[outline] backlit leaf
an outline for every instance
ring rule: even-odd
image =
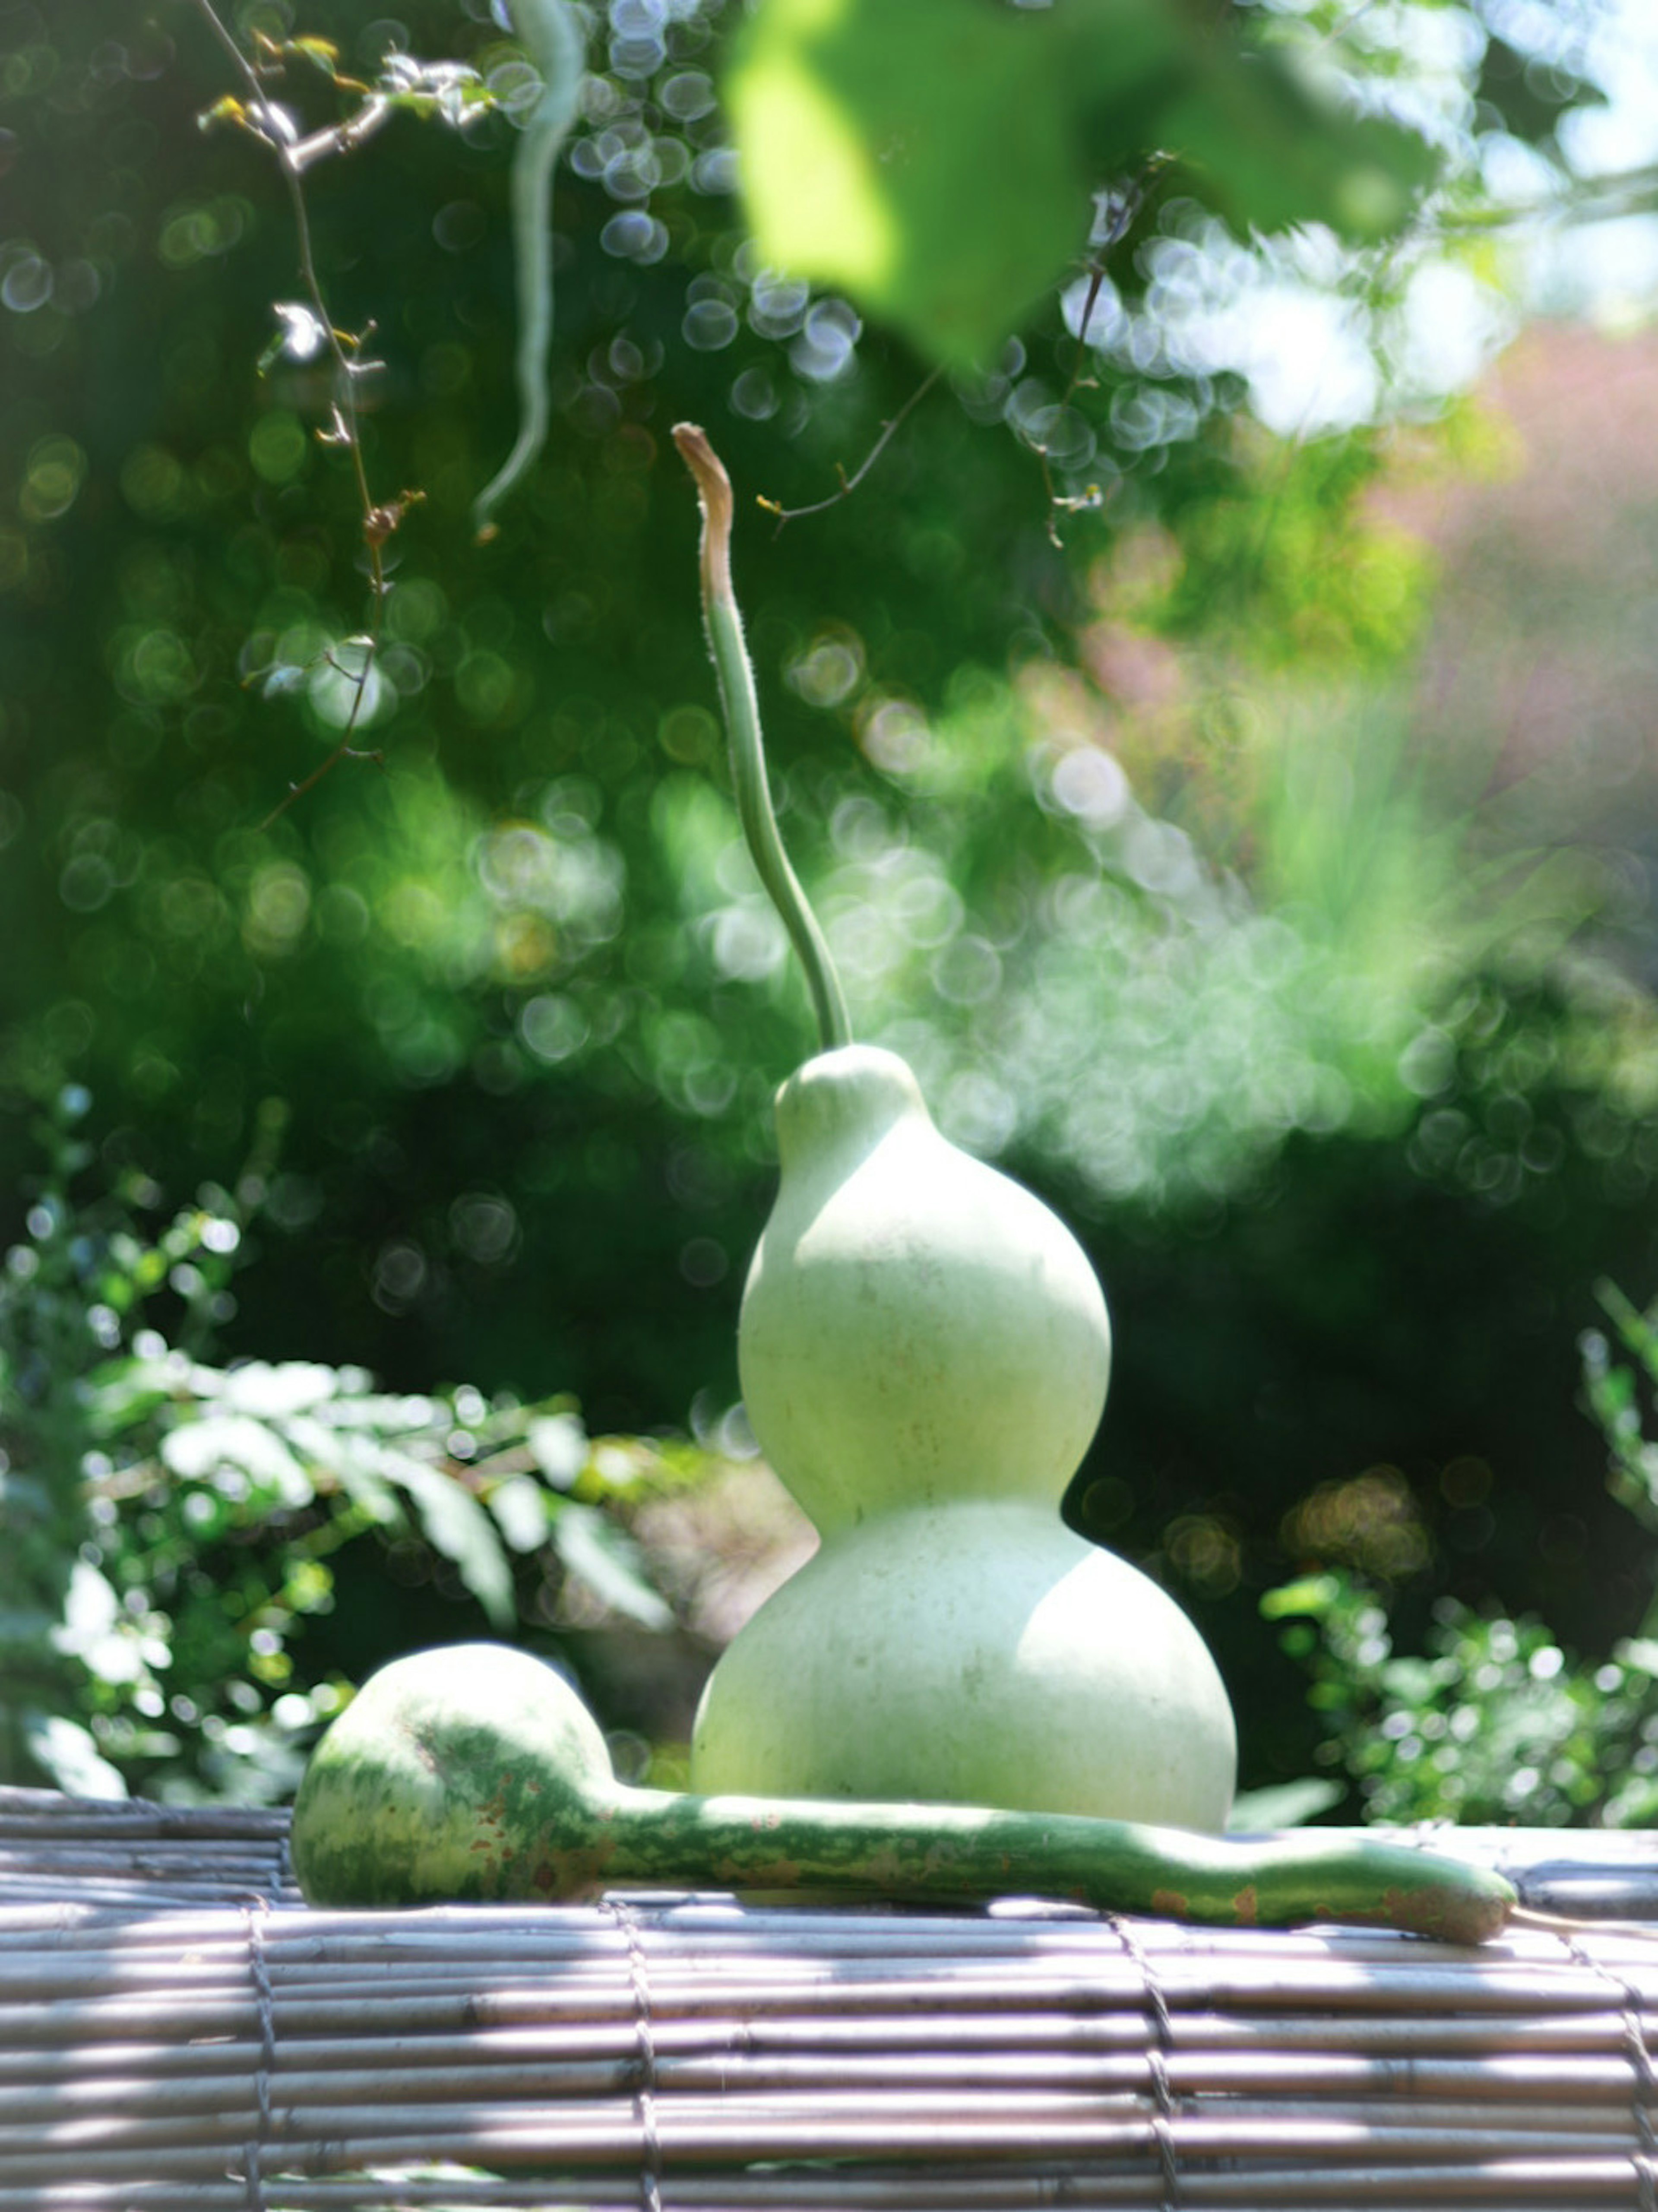
[[[1249,53],[1224,29],[1211,31],[1169,0],[1069,0],[1066,6],[1023,9],[970,0],[762,0],[730,70],[726,87],[750,221],[762,254],[780,269],[845,291],[938,360],[981,362],[1086,250],[1093,194],[1170,155],[1187,171],[1187,185],[1243,229],[1318,221],[1355,240],[1381,236],[1404,221],[1435,159],[1420,139],[1394,123],[1345,113],[1333,94],[1279,52]]]

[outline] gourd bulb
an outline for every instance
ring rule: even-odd
[[[818,1055],[785,1084],[776,1101],[781,1186],[753,1261],[739,1320],[739,1366],[749,1416],[763,1450],[823,1534],[822,1549],[746,1624],[709,1677],[693,1734],[692,1784],[698,1791],[882,1800],[916,1797],[1205,1828],[1224,1826],[1236,1776],[1236,1732],[1224,1686],[1202,1640],[1175,1602],[1145,1575],[1064,1527],[1059,1504],[1103,1411],[1111,1356],[1106,1304],[1086,1255],[1058,1218],[1029,1193],[945,1141],[930,1120],[911,1071],[890,1052],[847,1045]]]
[[[549,1667],[527,1653],[482,1643],[439,1648],[410,1656],[374,1674],[329,1729],[311,1758],[296,1801],[291,1838],[295,1869],[308,1897],[346,1904],[428,1897],[479,1898],[580,1893],[604,1866],[606,1829],[619,1798],[605,1738],[578,1694]]]
[[[1236,1735],[1229,1700],[1206,1645],[1172,1599],[1138,1569],[1067,1530],[1050,1506],[980,1500],[882,1516],[829,1541],[769,1599],[724,1655],[706,1689],[692,1741],[695,1786],[706,1792],[881,1799],[917,1797],[1218,1830],[1224,1826],[1235,1778]]]

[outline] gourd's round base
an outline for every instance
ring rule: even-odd
[[[875,1518],[834,1536],[755,1616],[721,1658],[708,1684],[695,1726],[690,1780],[695,1791],[958,1802],[1091,1815],[1218,1831],[1224,1826],[1236,1780],[1236,1734],[1229,1700],[1206,1644],[1176,1604],[1143,1573],[1067,1530],[1052,1507],[975,1500]]]

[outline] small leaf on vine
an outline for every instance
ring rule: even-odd
[[[423,114],[435,113],[442,121],[456,128],[477,109],[493,105],[493,98],[478,73],[469,66],[453,62],[425,63],[411,56],[393,52],[386,56],[380,83],[382,93],[400,105],[410,106]]]
[[[252,128],[247,108],[243,101],[233,95],[226,94],[217,100],[197,118],[197,128],[204,131],[222,124],[228,124],[244,128]]]
[[[307,61],[337,84],[349,84],[350,88],[366,92],[368,88],[354,81],[343,78],[339,70],[339,48],[331,41],[314,36],[299,36],[288,42],[283,51]]]

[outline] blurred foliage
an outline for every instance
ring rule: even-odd
[[[1298,1548],[1345,1561],[1340,1571],[1313,1574],[1265,1594],[1260,1608],[1266,1619],[1288,1620],[1281,1646],[1311,1673],[1310,1702],[1324,1732],[1314,1756],[1354,1783],[1364,1819],[1398,1823],[1435,1819],[1540,1826],[1650,1826],[1658,1817],[1658,1596],[1650,1595],[1637,1634],[1615,1639],[1602,1659],[1577,1658],[1540,1617],[1481,1613],[1446,1595],[1433,1600],[1421,1656],[1397,1651],[1388,1611],[1395,1589],[1423,1577],[1430,1543],[1402,1483],[1374,1475],[1310,1500],[1303,1510]],[[1581,1345],[1586,1404],[1609,1452],[1608,1487],[1649,1534],[1658,1528],[1658,1446],[1645,1435],[1640,1400],[1658,1391],[1658,1309],[1643,1315],[1614,1285],[1601,1283],[1599,1295],[1634,1366],[1616,1360],[1604,1333],[1586,1330]],[[1452,1492],[1467,1510],[1483,1510],[1491,1471],[1472,1462],[1455,1471]]]
[[[227,1286],[260,1177],[244,1175],[237,1196],[214,1189],[154,1236],[141,1225],[160,1194],[133,1173],[116,1194],[82,1202],[71,1188],[94,1156],[74,1133],[91,1102],[70,1091],[39,1131],[51,1159],[0,1278],[0,1499],[8,1540],[0,1561],[0,1782],[42,1778],[86,1795],[118,1795],[136,1780],[151,1795],[276,1802],[291,1794],[313,1725],[336,1711],[349,1686],[295,1644],[307,1623],[335,1608],[337,1562],[367,1536],[391,1554],[439,1562],[438,1594],[468,1601],[496,1634],[556,1624],[562,1583],[574,1576],[606,1613],[661,1630],[673,1619],[611,1504],[693,1479],[708,1463],[694,1445],[588,1437],[568,1398],[528,1405],[465,1388],[416,1395],[378,1393],[364,1371],[307,1362],[211,1366],[202,1355],[235,1304]],[[179,1344],[171,1346],[147,1318],[157,1298],[177,1310]]]
[[[205,1340],[167,1329],[189,1370],[118,1442],[137,1483],[118,1525],[169,1514],[165,1439],[213,1423],[234,1374],[333,1375],[329,1452],[301,1455],[296,1544],[360,1510],[336,1461],[359,1409],[419,1395],[434,1425],[373,1433],[424,1464],[465,1419],[432,1378],[465,1375],[503,1420],[574,1394],[597,1434],[724,1433],[742,1268],[768,1200],[771,1087],[809,1046],[805,999],[739,845],[696,613],[693,500],[665,435],[681,416],[707,425],[743,496],[737,562],[789,841],[835,942],[859,1031],[908,1054],[950,1133],[1022,1173],[1078,1221],[1111,1295],[1120,1352],[1107,1427],[1071,1494],[1071,1517],[1167,1578],[1214,1641],[1242,1716],[1249,1779],[1303,1775],[1314,1736],[1295,1667],[1261,1644],[1258,1594],[1310,1564],[1308,1503],[1386,1469],[1456,1603],[1546,1591],[1564,1635],[1641,1615],[1651,1573],[1615,1509],[1594,1512],[1595,1438],[1573,1409],[1572,1344],[1599,1273],[1649,1274],[1658,1028],[1614,956],[1640,905],[1627,868],[1542,848],[1472,763],[1421,760],[1388,696],[1431,598],[1433,562],[1373,495],[1394,469],[1483,465],[1473,410],[1446,418],[1407,339],[1445,288],[1497,317],[1498,259],[1487,235],[1445,227],[1481,204],[1482,149],[1557,124],[1488,71],[1484,15],[1424,6],[1304,9],[1224,14],[1224,34],[1327,58],[1340,100],[1436,147],[1446,216],[1360,252],[1323,227],[1242,240],[1195,167],[1090,173],[1066,267],[990,360],[926,389],[857,495],[778,531],[748,504],[830,499],[927,374],[866,305],[772,266],[744,229],[723,94],[738,11],[702,0],[615,0],[592,13],[592,76],[556,183],[553,436],[491,545],[473,544],[471,503],[508,442],[515,313],[507,177],[534,76],[486,9],[413,0],[393,23],[330,1],[228,9],[237,33],[337,40],[341,70],[374,82],[390,46],[473,70],[484,97],[386,128],[306,180],[315,265],[333,326],[361,337],[358,447],[373,500],[392,509],[380,644],[353,455],[329,439],[340,380],[301,319],[294,213],[268,146],[196,119],[244,91],[198,12],[0,0],[0,1157],[7,1243],[32,1250],[33,1122],[70,1085],[90,1091],[84,1186],[232,1193],[240,1267]],[[1362,398],[1340,435],[1278,438],[1249,319],[1262,307],[1333,315]],[[350,1674],[410,1626],[361,1577],[294,1656],[305,1683]],[[270,92],[313,131],[356,110],[298,56]],[[286,1532],[225,1537],[266,1578],[240,1618],[288,1612]],[[221,1786],[185,1723],[114,1692],[107,1714],[178,1735],[191,1784]],[[363,750],[270,818],[337,745],[360,689]],[[131,1587],[177,1622],[139,1534]],[[61,1468],[110,1448],[72,1425]],[[489,1509],[468,1461],[443,1478]],[[1476,1463],[1494,1504],[1458,1502]]]
[[[1395,1823],[1442,1819],[1489,1825],[1649,1826],[1658,1814],[1658,1643],[1647,1637],[1619,1638],[1600,1664],[1575,1662],[1539,1618],[1483,1617],[1449,1597],[1436,1601],[1422,1656],[1395,1652],[1387,1609],[1374,1593],[1344,1576],[1326,1575],[1269,1594],[1268,1615],[1310,1614],[1318,1625],[1291,1627],[1283,1639],[1292,1655],[1312,1661],[1311,1702],[1326,1733],[1316,1756],[1341,1768],[1357,1789],[1339,1817]]]
[[[1609,1448],[1608,1486],[1615,1498],[1649,1529],[1658,1529],[1658,1444],[1645,1436],[1641,1404],[1643,1383],[1649,1399],[1658,1388],[1658,1304],[1643,1314],[1613,1283],[1597,1285],[1598,1299],[1613,1324],[1620,1347],[1636,1363],[1631,1367],[1614,1359],[1606,1335],[1599,1329],[1586,1331],[1582,1340],[1587,1407]],[[1643,1626],[1645,1632],[1658,1633],[1658,1595],[1655,1597]]]

